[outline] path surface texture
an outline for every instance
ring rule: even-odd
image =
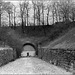
[[[45,74],[48,75],[46,74],[51,75],[72,75],[72,73],[68,72],[67,72],[64,70],[60,68],[58,68],[58,67],[53,65],[41,60],[41,59],[36,58],[32,57],[25,57],[18,59],[15,61],[11,62],[8,64],[2,67],[0,67],[0,74],[32,74],[36,75],[36,74],[40,75],[41,74]]]

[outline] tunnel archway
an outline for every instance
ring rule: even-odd
[[[37,51],[36,50],[35,44],[34,46],[32,43],[26,43],[24,44],[23,45],[23,49],[21,53],[21,56],[35,56]]]
[[[36,47],[31,43],[26,43],[22,45],[24,46],[23,47],[27,45],[28,45],[32,46],[36,51]]]

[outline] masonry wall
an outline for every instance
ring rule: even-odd
[[[46,62],[49,62],[51,64],[55,65],[55,66],[58,66],[67,70],[66,70],[71,71],[71,70],[75,69],[75,56],[68,52],[66,52],[66,50],[63,50],[63,49],[56,49],[56,50],[53,50],[54,49],[40,48],[38,49],[38,56],[40,59],[45,60]],[[65,51],[65,52],[64,52]]]

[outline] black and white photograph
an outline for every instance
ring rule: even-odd
[[[39,75],[75,75],[75,0],[0,0],[0,75]]]

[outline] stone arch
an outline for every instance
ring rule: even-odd
[[[29,42],[28,42],[24,44],[23,43],[21,55],[24,56],[36,56],[37,54],[37,45]]]
[[[28,45],[32,46],[35,50],[36,52],[36,48],[35,45],[34,45],[31,43],[27,43],[23,44],[23,47],[27,45]]]

